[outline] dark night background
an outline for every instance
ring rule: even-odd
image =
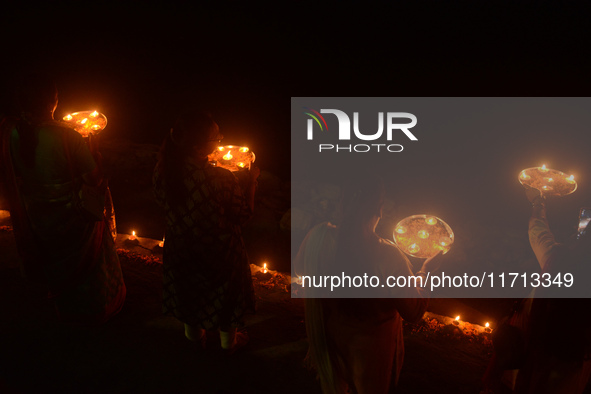
[[[16,75],[29,71],[43,71],[55,76],[61,96],[55,118],[76,110],[97,109],[107,115],[109,122],[103,138],[130,140],[139,143],[160,143],[178,113],[189,108],[210,109],[228,143],[249,145],[257,155],[256,165],[288,181],[290,176],[290,97],[364,96],[368,97],[491,96],[588,96],[588,46],[583,42],[584,14],[571,5],[568,10],[551,4],[506,4],[503,8],[460,2],[442,5],[425,2],[380,4],[366,7],[352,2],[319,5],[305,2],[284,3],[281,9],[254,4],[189,6],[131,3],[113,5],[62,3],[31,6],[2,12],[2,113],[9,108],[9,88]],[[385,178],[392,199],[414,213],[425,205],[431,207],[453,225],[482,212],[484,221],[515,229],[523,222],[524,237],[529,208],[515,177],[520,169],[547,163],[580,179],[578,192],[552,206],[549,216],[558,235],[565,237],[573,230],[579,207],[589,205],[591,157],[587,154],[591,141],[584,127],[568,128],[568,120],[555,119],[555,127],[529,123],[527,119],[517,119],[519,133],[498,135],[480,130],[422,140],[419,155],[406,154],[404,166],[394,164]],[[419,181],[430,168],[437,169],[448,159],[454,163],[444,176],[429,179],[433,186],[426,187]],[[478,182],[485,177],[493,187],[485,188]],[[432,152],[433,161],[424,160]]]
[[[589,47],[585,34],[589,15],[572,2],[565,6],[550,2],[411,2],[405,2],[277,2],[273,7],[255,3],[221,3],[189,6],[166,3],[122,2],[118,4],[66,2],[8,4],[0,8],[0,114],[9,111],[11,84],[19,74],[38,70],[54,75],[61,96],[55,118],[76,110],[97,109],[109,118],[104,139],[159,144],[179,111],[189,108],[210,109],[228,143],[249,145],[256,154],[258,167],[290,181],[290,97],[371,97],[590,96]],[[526,125],[509,141],[476,132],[468,136],[440,136],[422,146],[433,150],[451,143],[452,149],[437,154],[438,159],[470,157],[464,166],[454,166],[453,179],[473,178],[481,172],[490,174],[503,191],[499,195],[478,187],[463,187],[460,181],[451,187],[443,178],[426,193],[412,193],[412,168],[392,168],[392,180],[404,178],[406,183],[388,182],[389,197],[409,210],[435,201],[448,223],[463,222],[458,213],[483,212],[500,229],[506,221],[521,223],[525,239],[529,206],[515,177],[521,169],[547,163],[576,174],[580,190],[551,206],[550,221],[564,237],[572,230],[580,205],[591,205],[591,137],[583,128],[561,130],[559,126],[543,131]],[[131,379],[122,372],[113,379],[125,388],[141,383],[152,390],[176,380],[196,385],[193,370],[184,374],[185,361],[195,356],[174,351],[185,348],[184,338],[158,328],[142,326],[143,320],[126,315],[94,345],[72,339],[72,350],[61,345],[70,339],[55,340],[51,331],[39,333],[28,313],[14,304],[16,320],[9,323],[16,341],[8,354],[22,357],[8,371],[24,382],[31,378],[24,367],[29,353],[37,371],[62,369],[58,361],[53,369],[42,363],[54,357],[43,348],[55,345],[55,354],[76,355],[92,358],[97,374],[73,357],[68,371],[80,371],[80,387],[103,375],[105,386],[113,377],[112,365],[104,360],[115,359],[137,382],[123,383]],[[427,354],[408,348],[408,366],[416,356],[413,384],[425,380],[425,371],[437,372],[459,385],[454,373],[464,372],[453,363],[443,366],[452,351]],[[299,370],[303,354],[295,353],[292,364],[282,364],[274,353],[268,363],[283,388],[291,378],[295,388],[301,381],[316,389],[316,382]],[[251,328],[255,344],[285,344],[284,333],[268,320]],[[290,340],[302,339],[301,317],[291,312],[279,316],[277,304],[270,305],[271,315],[293,325]],[[252,358],[233,363],[246,381],[261,380]],[[207,361],[204,376],[216,377],[218,364]],[[25,294],[25,287],[17,282],[5,291]],[[159,316],[160,298],[156,298],[148,312]],[[408,157],[420,174],[425,171],[418,158]],[[23,340],[29,331],[42,340]],[[467,148],[489,153],[465,155]],[[143,294],[137,294],[137,308],[144,305]],[[86,356],[85,348],[96,349],[96,355]],[[127,349],[141,350],[135,359]],[[177,362],[180,372],[169,372]],[[447,393],[457,388],[437,387]],[[467,145],[452,142],[463,137]],[[14,305],[3,301],[2,309]],[[489,159],[494,148],[495,162]],[[480,369],[471,375],[482,376]],[[117,328],[126,329],[124,337]]]
[[[461,2],[446,5],[415,1],[412,6],[398,2],[371,6],[348,2],[320,5],[304,2],[290,2],[276,8],[256,4],[187,6],[127,2],[116,5],[65,3],[5,9],[2,15],[2,113],[9,108],[9,87],[17,74],[37,69],[55,76],[61,96],[55,118],[76,110],[98,109],[110,119],[103,138],[119,138],[141,143],[160,143],[178,113],[189,108],[208,108],[220,125],[226,143],[249,145],[257,155],[257,165],[287,181],[290,175],[290,97],[366,96],[371,97],[488,96],[588,96],[588,47],[583,39],[585,14],[572,5],[567,10],[552,4],[506,4],[502,7]],[[529,207],[514,177],[521,169],[546,163],[577,175],[579,191],[551,207],[550,218],[559,235],[566,237],[575,224],[579,206],[590,205],[589,147],[591,141],[584,127],[568,128],[568,121],[555,120],[557,127],[528,124],[527,120],[517,119],[523,125],[515,135],[495,135],[477,130],[465,135],[437,136],[436,140],[422,142],[421,149],[436,152],[436,162],[423,161],[419,156],[406,157],[409,166],[392,166],[391,179],[386,180],[391,199],[410,208],[431,205],[441,191],[436,210],[451,223],[464,221],[460,214],[482,212],[499,227],[507,220],[526,226]],[[456,160],[453,168],[428,188],[412,185],[430,167],[439,168],[446,158]],[[482,177],[493,180],[494,188],[471,186]]]
[[[28,70],[42,70],[54,76],[61,92],[56,117],[78,109],[97,108],[109,118],[108,135],[128,138],[135,141],[159,143],[177,113],[186,107],[210,109],[220,125],[228,143],[247,144],[258,154],[258,165],[285,178],[289,177],[289,96],[548,96],[585,95],[589,80],[585,59],[588,47],[583,40],[583,13],[545,3],[533,5],[507,4],[503,7],[477,6],[465,1],[447,5],[416,2],[411,6],[400,3],[384,3],[374,6],[345,2],[321,5],[304,2],[287,2],[276,8],[259,5],[180,6],[173,4],[128,2],[117,5],[66,2],[4,9],[2,13],[2,82],[5,87],[18,73]],[[2,108],[7,104],[7,89],[3,89]]]

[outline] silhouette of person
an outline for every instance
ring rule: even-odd
[[[126,295],[126,289],[114,243],[105,218],[98,220],[90,218],[79,208],[78,197],[83,184],[99,188],[102,183],[101,156],[97,151],[93,156],[82,136],[62,123],[52,120],[58,101],[58,94],[54,81],[43,75],[35,74],[28,76],[18,84],[15,105],[18,115],[2,119],[0,146],[0,171],[4,181],[17,246],[22,262],[23,273],[28,280],[49,290],[50,297],[54,300],[58,316],[63,322],[81,325],[93,325],[105,322],[121,309]]]
[[[185,334],[188,339],[205,346],[206,330],[220,330],[221,347],[229,352],[246,343],[247,336],[236,329],[242,325],[245,312],[254,310],[254,295],[249,262],[242,236],[241,226],[251,217],[254,209],[254,195],[260,170],[255,167],[247,171],[247,184],[244,190],[240,187],[237,177],[229,170],[209,164],[207,156],[215,150],[223,138],[218,126],[208,114],[194,111],[180,117],[165,139],[161,152],[161,158],[154,171],[154,189],[158,202],[164,209],[166,216],[166,227],[163,257],[163,305],[165,313],[170,313],[185,324]]]
[[[424,291],[418,287],[381,288],[372,294],[357,287],[352,294],[340,293],[336,295],[350,298],[325,298],[329,290],[305,292],[306,325],[309,342],[308,362],[317,370],[323,393],[384,393],[397,384],[404,356],[404,346],[402,332],[402,318],[414,322],[421,319],[426,309],[428,300]],[[365,174],[356,181],[345,205],[344,219],[338,227],[328,223],[319,224],[310,231],[303,242],[294,261],[297,271],[307,275],[362,275],[377,276],[385,280],[387,276],[413,276],[412,267],[408,259],[393,243],[378,236],[375,229],[381,217],[385,193],[382,181],[379,177]],[[425,278],[426,273],[438,268],[439,263],[432,258],[425,261],[417,275]],[[353,298],[356,294],[367,297],[377,295],[384,298]]]

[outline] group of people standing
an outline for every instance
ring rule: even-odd
[[[13,113],[0,118],[0,191],[7,200],[23,274],[30,283],[47,291],[54,304],[59,321],[69,325],[90,326],[105,323],[122,309],[126,295],[124,278],[106,215],[92,216],[85,209],[85,191],[90,190],[99,195],[106,190],[101,154],[91,140],[86,140],[76,131],[53,119],[53,115],[58,103],[58,94],[55,83],[45,75],[31,75],[19,82],[15,93]],[[206,330],[220,330],[221,347],[230,353],[247,339],[237,332],[246,312],[254,309],[254,295],[249,263],[240,228],[252,216],[257,178],[260,172],[256,166],[249,170],[241,183],[229,170],[209,165],[207,157],[224,138],[210,115],[201,111],[181,115],[165,138],[160,159],[154,171],[154,193],[166,216],[166,241],[163,253],[163,309],[185,323],[185,336],[204,347]]]
[[[381,298],[325,298],[315,289],[310,289],[310,297],[305,296],[306,326],[309,342],[308,362],[317,371],[324,394],[351,393],[389,393],[397,386],[404,358],[404,345],[401,319],[413,322],[420,320],[427,307],[429,295],[428,287],[388,288]],[[524,300],[497,335],[493,334],[494,353],[483,379],[483,393],[489,394],[510,392],[534,394],[583,393],[591,374],[591,320],[587,312],[589,302],[585,299],[543,299],[539,289],[532,297]],[[382,180],[370,173],[351,181],[353,186],[345,196],[340,224],[321,223],[308,232],[294,261],[295,271],[312,276],[322,276],[344,271],[351,275],[386,276],[424,276],[437,270],[441,263],[437,255],[425,261],[415,274],[408,259],[392,242],[377,235],[375,229],[381,217],[385,194]],[[588,264],[591,256],[591,231],[584,232],[570,245],[558,243],[550,230],[546,216],[546,200],[539,190],[532,189],[525,192],[533,207],[529,227],[530,243],[543,273],[576,272],[577,268]],[[568,324],[559,316],[569,316]]]
[[[97,220],[82,213],[80,192],[83,186],[106,189],[100,153],[77,132],[52,119],[58,102],[57,90],[52,80],[37,76],[27,78],[19,85],[14,114],[0,119],[0,185],[8,203],[24,276],[32,283],[47,290],[60,320],[68,324],[83,325],[102,324],[117,314],[124,305],[126,289],[113,238],[105,217]],[[186,338],[204,347],[207,330],[219,330],[221,348],[231,353],[248,339],[236,329],[243,323],[244,313],[254,310],[254,291],[241,227],[253,214],[255,193],[259,171],[255,166],[241,183],[231,171],[209,165],[207,157],[224,139],[218,126],[207,113],[191,112],[180,116],[165,138],[153,179],[156,198],[166,214],[166,240],[163,256],[163,309],[184,323]],[[404,356],[402,320],[419,321],[427,308],[429,290],[413,287],[392,290],[382,298],[305,299],[306,326],[309,342],[308,362],[317,370],[323,393],[386,393],[397,385]],[[358,180],[344,205],[343,221],[337,226],[327,223],[317,225],[307,235],[294,262],[297,269],[310,275],[323,275],[345,260],[359,263],[365,273],[380,276],[425,276],[439,268],[440,261],[436,256],[425,261],[415,274],[409,260],[393,243],[378,236],[375,229],[381,217],[385,193],[382,180],[369,175]],[[520,393],[579,393],[584,390],[591,371],[591,323],[560,327],[553,315],[557,310],[573,314],[585,305],[580,301],[535,299],[522,311],[525,354],[514,389]],[[591,255],[591,232],[586,233],[570,247],[557,243],[549,229],[545,215],[546,203],[538,191],[527,191],[533,210],[529,231],[531,244],[543,272],[557,273],[566,265],[584,264]],[[495,357],[484,382],[489,393],[498,390],[504,365]]]

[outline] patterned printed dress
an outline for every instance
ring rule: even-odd
[[[187,158],[182,172],[178,174],[188,192],[185,200],[172,199],[166,192],[166,180],[163,174],[161,162],[157,165],[154,174],[154,188],[157,200],[164,209],[166,217],[166,229],[163,259],[163,313],[171,314],[184,323],[193,326],[208,329],[223,327],[239,327],[242,323],[243,314],[248,310],[254,311],[254,294],[249,263],[241,232],[241,226],[252,214],[236,177],[228,170],[209,165],[206,161],[199,162]]]

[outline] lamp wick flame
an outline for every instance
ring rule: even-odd
[[[460,320],[460,316],[458,316],[460,315],[456,316],[455,320],[458,321]]]
[[[223,159],[226,160],[230,160],[234,157],[231,154],[231,149],[227,154],[223,156]]]
[[[547,169],[545,164],[542,165],[542,170],[546,170]]]

